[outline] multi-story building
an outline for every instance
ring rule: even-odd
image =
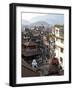
[[[54,27],[53,32],[53,33],[55,37],[55,47],[56,45],[55,50],[55,55],[59,60],[59,62],[64,69],[64,64],[63,66],[64,62],[63,64],[64,58],[64,33],[61,33],[60,35],[61,30],[62,31],[64,32],[63,27],[59,28],[61,27]]]

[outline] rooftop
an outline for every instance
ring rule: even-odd
[[[26,41],[28,42],[23,42],[23,45],[28,46],[36,46],[37,44],[31,41]]]

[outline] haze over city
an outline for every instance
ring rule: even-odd
[[[51,13],[47,14],[33,13],[22,13],[22,24],[24,25],[28,25],[32,23],[38,22],[39,21],[43,21],[49,24],[55,25],[53,24],[59,24],[63,25],[64,23],[64,15],[62,14],[55,14]]]

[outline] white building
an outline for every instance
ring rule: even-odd
[[[55,47],[56,45],[55,52],[56,56],[59,60],[59,62],[64,69],[64,62],[63,64],[64,58],[64,37],[60,36],[60,28],[54,27],[53,32],[54,35],[55,33]]]

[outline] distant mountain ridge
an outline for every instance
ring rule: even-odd
[[[22,27],[26,27],[31,28],[35,26],[38,26],[36,27],[40,26],[44,26],[46,28],[50,27],[49,26],[49,24],[47,22],[43,21],[39,21],[32,23],[31,23],[26,20],[22,20]]]
[[[49,27],[49,24],[47,22],[43,21],[38,21],[29,25],[32,27],[37,26],[44,26],[45,28]]]

